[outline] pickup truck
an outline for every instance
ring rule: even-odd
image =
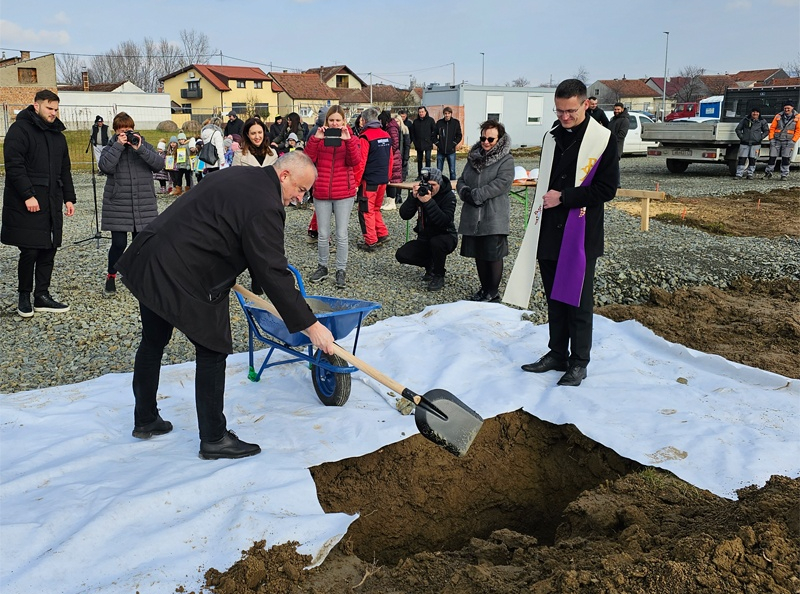
[[[739,122],[749,114],[751,108],[757,106],[761,109],[761,116],[769,122],[781,111],[784,100],[791,99],[796,105],[800,104],[800,85],[744,88],[731,88],[726,91],[720,121],[681,121],[644,124],[641,136],[644,141],[658,144],[655,148],[647,149],[650,157],[666,157],[666,168],[673,173],[684,173],[691,163],[718,163],[727,165],[731,175],[735,174],[739,142],[734,130]],[[769,143],[766,138],[759,152],[758,161],[766,162],[769,155]],[[796,146],[790,160],[792,164],[800,164],[800,146]]]

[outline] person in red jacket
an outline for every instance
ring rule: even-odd
[[[389,239],[389,233],[381,215],[381,208],[391,172],[392,158],[391,137],[382,127],[378,118],[379,112],[375,107],[369,107],[361,115],[364,126],[360,135],[362,161],[356,170],[356,180],[359,186],[358,200],[359,204],[359,218],[365,242],[356,247],[365,251],[372,252]]]
[[[305,151],[317,168],[318,176],[314,188],[314,201],[317,224],[318,268],[310,277],[311,282],[320,282],[329,276],[328,264],[330,255],[330,247],[329,243],[331,216],[335,217],[336,241],[336,265],[335,280],[337,288],[345,288],[345,273],[348,255],[348,224],[357,189],[355,169],[361,165],[362,157],[359,139],[353,134],[347,125],[345,113],[339,105],[332,105],[325,115],[324,125],[318,127],[314,135],[310,137],[305,147]],[[341,138],[325,138],[325,133],[328,128],[341,130]]]

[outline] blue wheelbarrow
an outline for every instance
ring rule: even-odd
[[[343,406],[349,398],[351,387],[351,374],[358,369],[337,355],[329,355],[318,349],[315,351],[309,338],[302,332],[290,333],[281,318],[262,308],[239,292],[235,293],[248,321],[249,370],[248,377],[253,382],[259,381],[263,371],[269,367],[302,361],[310,365],[313,385],[320,402],[328,406]],[[322,296],[307,296],[300,272],[290,264],[289,270],[295,275],[300,293],[306,300],[320,323],[330,331],[337,341],[356,331],[352,353],[356,351],[362,321],[372,311],[382,307],[379,303],[361,300]],[[257,372],[254,361],[254,338],[270,346],[266,356]],[[289,355],[289,357],[271,361],[276,350]]]

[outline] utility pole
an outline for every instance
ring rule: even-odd
[[[371,72],[369,73],[370,79],[370,105],[372,105],[373,101],[373,87],[372,74]]]
[[[481,86],[485,86],[485,54],[484,52],[480,52],[480,53],[482,57],[482,82]]]
[[[667,70],[668,56],[669,32],[665,30],[666,40],[665,59],[664,76],[662,92],[662,117],[661,122],[665,121],[666,89],[668,68]]]

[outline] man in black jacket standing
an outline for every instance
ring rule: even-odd
[[[624,142],[630,127],[630,120],[629,115],[622,102],[618,102],[614,104],[613,111],[614,115],[607,126],[611,132],[612,136],[615,140],[617,145],[617,152],[618,162],[621,158],[624,150]],[[617,188],[621,187],[621,181],[619,167],[618,168],[618,173]]]
[[[90,136],[90,141],[93,151],[95,164],[99,163],[100,156],[103,149],[108,143],[109,137],[109,128],[104,122],[103,117],[97,114]],[[100,175],[104,175],[101,171]]]
[[[395,254],[398,262],[425,268],[426,272],[422,279],[427,285],[427,291],[438,291],[444,287],[445,265],[447,256],[455,250],[458,242],[454,218],[456,206],[456,198],[449,181],[440,170],[432,168],[428,170],[428,187],[421,187],[421,183],[413,186],[410,198],[402,203],[399,212],[402,220],[409,220],[417,215],[417,223],[414,230],[418,235],[417,239],[409,241],[398,249]]]
[[[0,240],[3,244],[17,246],[20,250],[18,269],[18,314],[25,319],[34,315],[34,311],[65,312],[69,310],[68,306],[53,299],[49,292],[56,251],[61,246],[63,221],[61,208],[63,204],[66,217],[74,214],[75,193],[71,173],[71,164],[66,140],[63,134],[65,127],[58,118],[59,98],[53,91],[43,90],[36,93],[33,104],[18,114],[15,122],[9,127],[4,144],[4,157],[6,177],[3,199],[2,225]],[[33,308],[30,299],[32,291],[34,295]]]
[[[448,107],[443,108],[443,118],[436,123],[437,143],[437,169],[443,172],[444,160],[447,159],[450,177],[450,179],[457,179],[456,174],[456,148],[461,141],[462,137],[462,129],[459,121],[452,117],[452,108]]]
[[[241,136],[244,125],[244,123],[232,109],[228,114],[228,122],[224,128],[224,136],[229,136],[235,134]]]
[[[588,107],[586,111],[587,116],[593,117],[599,123],[604,126],[608,128],[609,124],[609,120],[605,113],[602,109],[598,108],[598,101],[596,97],[593,96],[588,98]]]
[[[316,169],[306,154],[294,150],[279,158],[272,167],[235,167],[224,169],[207,178],[188,195],[178,199],[139,234],[117,263],[117,269],[123,273],[122,281],[139,301],[142,324],[142,339],[134,362],[133,389],[135,400],[133,437],[144,439],[169,433],[173,428],[171,423],[162,419],[157,408],[157,397],[161,360],[174,328],[180,329],[196,347],[195,395],[200,439],[200,457],[204,459],[239,458],[259,454],[259,445],[244,442],[226,428],[224,406],[225,361],[232,348],[229,308],[230,290],[239,274],[248,269],[278,310],[289,332],[306,331],[314,346],[330,354],[334,337],[316,318],[297,289],[284,252],[285,206],[303,196],[316,180]]]
[[[436,139],[436,126],[435,122],[424,106],[420,106],[418,110],[418,117],[413,123],[413,129],[411,132],[412,139],[417,155],[418,175],[417,179],[419,181],[424,159],[425,167],[430,168],[431,164],[431,155],[433,146]]]
[[[618,172],[617,144],[610,132],[587,115],[588,104],[586,86],[578,79],[568,79],[559,84],[555,92],[555,105],[559,124],[548,133],[543,144],[540,171],[550,170],[549,178],[539,180],[540,184],[547,183],[547,191],[543,196],[540,234],[538,240],[537,259],[548,306],[549,352],[535,362],[521,366],[524,371],[539,373],[555,370],[566,371],[557,384],[564,386],[577,386],[586,378],[592,342],[593,304],[593,285],[596,259],[604,253],[604,203],[615,197]]]

